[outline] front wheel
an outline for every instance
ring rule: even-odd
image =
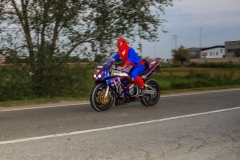
[[[114,101],[114,95],[113,91],[109,88],[109,90],[107,95],[105,98],[105,94],[107,90],[108,85],[101,83],[96,85],[95,85],[92,90],[90,96],[90,102],[93,109],[99,112],[101,111],[105,111],[107,110],[113,105]]]
[[[154,80],[152,79],[147,79],[145,82],[146,85],[151,86],[147,88],[150,89],[151,89],[155,90],[155,94],[150,95],[146,94],[142,97],[141,102],[143,105],[148,107],[149,106],[153,106],[159,101],[160,97],[160,90],[161,92],[159,84]]]

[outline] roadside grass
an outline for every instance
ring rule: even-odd
[[[150,77],[158,81],[161,86],[163,90],[186,89],[192,88],[209,87],[216,87],[225,85],[226,86],[231,85],[235,85],[239,84],[240,86],[240,70],[238,69],[192,69],[184,68],[180,70],[179,69],[173,70],[175,69],[170,69],[162,70],[162,73],[155,73]]]
[[[154,73],[149,77],[156,80],[160,84],[161,90],[161,94],[165,94],[180,93],[198,91],[214,90],[223,89],[236,88],[240,88],[240,72],[239,68],[197,68],[181,67],[176,68],[162,68],[160,73]],[[25,105],[32,105],[48,103],[54,103],[64,101],[89,101],[90,92],[94,84],[91,75],[93,68],[91,65],[91,67],[77,68],[73,68],[67,75],[71,78],[71,82],[63,84],[66,89],[63,95],[49,97],[39,98],[32,96],[22,98],[19,100],[12,100],[0,101],[0,107],[7,107]],[[8,84],[12,81],[8,80]],[[58,86],[61,88],[61,85]]]
[[[71,102],[78,101],[87,101],[89,100],[89,96],[75,97],[69,97],[63,96],[61,97],[41,98],[27,99],[11,101],[6,101],[0,102],[0,107],[6,107],[19,106],[30,105],[34,105],[50,103],[55,103],[63,101],[67,101]]]
[[[70,102],[83,101],[89,101],[89,96],[83,96],[79,97],[61,97],[43,98],[29,99],[13,101],[8,101],[0,102],[0,107],[8,107],[17,106],[32,105],[47,104],[56,103],[64,101]],[[200,91],[209,91],[214,90],[229,89],[240,88],[240,85],[226,85],[228,86],[223,86],[207,87],[193,88],[179,89],[165,90],[161,90],[161,95],[167,95],[177,93],[195,92]]]
[[[161,94],[166,95],[166,94],[181,93],[191,92],[204,91],[219,90],[225,89],[229,89],[240,88],[240,85],[229,85],[227,86],[221,86],[209,87],[193,88],[186,89],[168,90],[163,90],[162,89]]]

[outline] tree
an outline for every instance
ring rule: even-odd
[[[235,58],[236,57],[240,57],[240,49],[236,49],[234,53]]]
[[[175,61],[179,62],[180,60],[181,64],[182,65],[184,65],[182,64],[190,59],[190,54],[188,50],[187,49],[186,50],[184,46],[180,46],[177,50],[173,50],[174,56],[173,54],[174,60]]]
[[[100,62],[103,58],[107,57],[103,54],[96,54],[94,60],[94,62]]]
[[[77,56],[72,56],[68,57],[68,58],[67,62],[72,63],[80,62],[82,60],[78,57],[80,56],[75,55]]]
[[[6,40],[13,50],[20,50],[28,52],[31,72],[34,73],[33,80],[33,86],[43,85],[42,82],[47,82],[46,77],[53,76],[61,65],[65,63],[71,54],[84,52],[85,53],[107,53],[113,50],[116,38],[123,36],[133,41],[136,36],[149,41],[156,39],[158,27],[165,21],[160,18],[160,14],[164,12],[165,7],[172,6],[172,0],[142,0],[140,1],[132,0],[72,0],[6,0],[0,6],[2,10],[1,15],[0,23],[3,27],[1,31],[7,33],[2,38]],[[9,27],[12,27],[16,30],[9,32]]]

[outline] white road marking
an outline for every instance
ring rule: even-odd
[[[77,105],[81,105],[90,104],[89,102],[87,103],[76,102],[76,103],[63,104],[49,105],[38,107],[28,107],[22,108],[10,109],[12,108],[4,109],[0,110],[0,112],[18,111],[23,110],[31,110],[36,109],[51,108],[67,106]],[[234,89],[218,90],[210,91],[206,91],[192,92],[184,93],[174,94],[166,95],[162,95],[161,98],[174,97],[180,96],[193,95],[203,94],[214,93],[224,92],[235,91],[240,90],[240,88],[236,88]]]
[[[199,113],[186,115],[181,116],[173,117],[162,119],[153,120],[141,122],[128,124],[114,126],[101,128],[93,129],[86,130],[73,132],[50,135],[36,137],[19,139],[13,140],[4,141],[0,142],[0,145],[17,143],[22,142],[26,142],[30,141],[39,140],[50,138],[65,137],[63,136],[77,135],[81,134],[94,132],[103,131],[120,128],[134,126],[146,124],[158,122],[168,121],[171,120],[175,120],[183,118],[193,117],[203,115],[218,113],[223,112],[229,111],[236,110],[240,109],[240,105],[239,107],[232,108],[219,110],[212,111]]]
[[[28,110],[38,109],[49,108],[61,107],[66,106],[79,105],[90,104],[88,103],[84,103],[78,102],[80,103],[72,103],[62,104],[50,105],[46,105],[38,107],[26,107],[22,108],[10,109],[0,110],[0,112],[6,112],[13,111]]]
[[[221,90],[207,91],[201,91],[195,92],[181,93],[177,94],[165,95],[161,96],[161,98],[170,97],[182,96],[189,95],[196,95],[201,94],[216,93],[223,92],[236,91],[240,90],[240,88],[236,88],[234,89],[227,89]]]

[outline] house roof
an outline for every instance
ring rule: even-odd
[[[217,45],[215,46],[204,48],[202,48],[201,51],[203,51],[216,48],[225,48],[225,46],[221,45]]]
[[[224,43],[229,43],[236,42],[240,42],[240,40],[235,40],[237,41],[227,41]]]
[[[192,48],[188,48],[189,51],[192,52],[199,51],[199,48],[193,47]]]

